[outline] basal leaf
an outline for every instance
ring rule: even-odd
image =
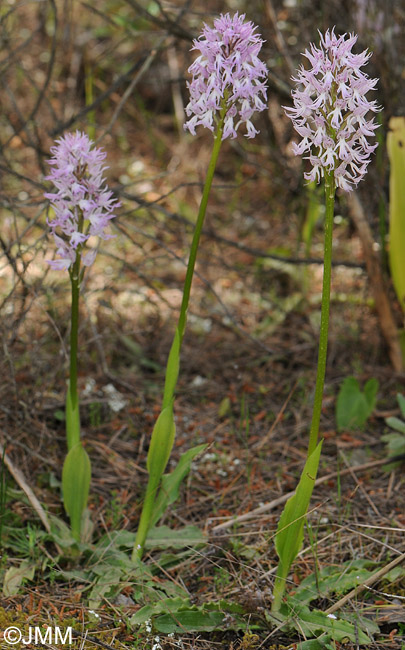
[[[329,597],[331,594],[342,595],[356,587],[370,577],[371,573],[367,568],[373,564],[369,561],[363,560],[358,560],[354,561],[350,560],[339,565],[330,565],[323,567],[319,573],[307,576],[300,584],[295,591],[293,599],[294,603],[298,602],[304,604],[309,604],[312,600]]]
[[[23,560],[18,567],[11,566],[13,567],[8,568],[4,576],[3,585],[3,596],[6,597],[14,596],[18,593],[19,589],[25,580],[31,580],[34,578],[35,570],[35,565],[28,560]]]
[[[91,477],[91,466],[89,457],[81,442],[72,447],[65,459],[62,475],[62,487],[64,507],[70,519],[72,531],[72,534],[76,540],[80,541],[81,521],[82,514],[87,504]]]
[[[96,581],[89,596],[89,603],[88,607],[93,610],[99,607],[104,597],[112,597],[116,590],[120,588],[120,583],[122,576],[122,570],[116,567],[109,568],[104,565],[103,570],[101,574]]]
[[[157,617],[154,621],[154,626],[157,631],[168,634],[178,632],[178,633],[191,632],[208,632],[222,628],[226,618],[225,614],[218,612],[187,610],[189,611],[178,612],[172,615],[168,614]]]
[[[302,472],[300,480],[295,493],[287,502],[279,521],[275,542],[276,551],[280,559],[280,564],[286,567],[286,572],[288,573],[289,568],[297,555],[302,545],[304,520],[311,497],[318,468],[322,442],[320,442],[307,461]]]
[[[334,641],[343,642],[346,640],[360,644],[370,644],[371,640],[366,633],[362,631],[359,626],[353,624],[334,615],[327,615],[323,612],[319,610],[311,610],[306,607],[301,607],[297,608],[294,604],[293,608],[294,616],[290,618],[290,623],[294,624],[294,619],[297,620],[297,630],[309,637],[318,637],[324,633],[330,636]],[[283,608],[284,611],[288,608]]]
[[[276,551],[279,557],[279,561],[273,595],[274,595],[274,610],[277,611],[281,601],[281,596],[284,591],[285,582],[291,566],[297,555],[302,545],[303,537],[303,530],[305,518],[316,478],[322,445],[322,440],[307,460],[301,475],[300,480],[295,493],[287,502],[279,521],[277,532],[275,538],[275,545]]]
[[[175,529],[171,529],[167,526],[161,526],[152,528],[149,530],[145,544],[145,548],[167,549],[168,548],[184,548],[189,546],[194,547],[206,544],[207,539],[203,532],[198,527],[190,525],[183,528]]]
[[[169,474],[164,475],[161,482],[161,487],[157,497],[153,508],[153,512],[150,524],[152,527],[157,523],[166,510],[169,505],[176,501],[179,495],[180,486],[185,477],[189,473],[193,459],[206,448],[206,444],[202,444],[187,450],[180,458],[174,470]]]
[[[164,598],[151,605],[146,605],[136,612],[129,620],[129,624],[134,626],[139,625],[150,619],[154,616],[161,614],[175,614],[183,609],[183,610],[190,606],[190,602],[188,598],[182,598]]]
[[[241,615],[245,612],[241,605],[223,599],[217,602],[212,602],[206,603],[200,606],[193,606],[177,612],[176,614],[160,616],[153,620],[154,626],[158,631],[167,633],[187,631],[192,632],[212,631],[216,629],[242,629],[246,627],[246,621]]]

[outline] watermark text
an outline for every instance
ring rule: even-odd
[[[28,645],[41,645],[45,644],[52,645],[72,645],[72,627],[62,628],[57,626],[44,628],[38,626],[32,627],[30,626],[27,631],[24,631],[15,626],[9,626],[3,633],[3,639],[7,644],[11,646],[19,644]]]

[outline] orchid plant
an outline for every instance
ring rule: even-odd
[[[375,88],[378,80],[372,79],[360,70],[368,61],[371,55],[367,50],[357,55],[351,51],[358,38],[355,34],[337,36],[333,29],[321,35],[319,48],[311,44],[304,54],[310,64],[309,68],[300,67],[297,75],[293,80],[297,86],[292,92],[294,107],[284,107],[301,139],[300,143],[294,145],[294,154],[305,155],[312,168],[303,174],[307,181],[324,182],[326,211],[325,216],[324,263],[318,361],[313,411],[306,463],[294,496],[287,502],[279,522],[275,543],[279,561],[273,593],[273,613],[280,609],[290,567],[300,549],[303,538],[304,521],[317,473],[322,443],[318,441],[327,357],[330,302],[333,221],[336,189],[351,192],[365,176],[369,162],[378,144],[370,144],[367,138],[373,135],[378,126],[373,118],[367,119],[367,113],[380,111],[375,101],[368,100],[365,95]]]
[[[326,209],[325,216],[324,265],[318,361],[313,411],[306,462],[294,496],[287,502],[274,539],[279,560],[273,593],[272,612],[277,613],[281,607],[289,570],[301,547],[305,520],[317,473],[322,444],[318,439],[326,368],[328,340],[334,206],[336,190],[351,192],[365,175],[371,156],[378,145],[368,142],[377,128],[375,121],[367,117],[368,113],[380,111],[376,103],[367,99],[365,95],[376,87],[377,81],[360,70],[372,55],[368,52],[352,53],[358,37],[354,34],[337,36],[333,29],[321,35],[319,47],[311,44],[304,54],[311,66],[301,66],[294,80],[296,87],[292,92],[293,107],[284,107],[302,141],[294,145],[294,152],[309,161],[310,169],[303,175],[308,182],[324,183]],[[179,316],[167,362],[161,411],[153,429],[147,459],[148,481],[132,555],[132,562],[140,562],[148,533],[164,509],[164,473],[175,439],[174,401],[179,372],[181,348],[186,329],[188,308],[198,249],[214,175],[222,142],[228,138],[235,139],[241,126],[246,128],[246,137],[253,138],[258,132],[252,121],[254,114],[267,108],[267,67],[258,57],[263,43],[253,24],[237,13],[222,15],[214,21],[214,27],[205,26],[191,48],[199,54],[188,70],[192,79],[187,85],[190,95],[184,128],[195,136],[197,127],[202,126],[213,132],[213,146],[191,244]],[[63,136],[52,149],[51,173],[47,178],[55,185],[55,192],[45,194],[53,209],[53,218],[48,220],[56,245],[58,258],[48,261],[52,269],[69,271],[72,292],[69,384],[66,397],[66,431],[68,452],[64,463],[62,479],[64,506],[70,518],[73,536],[80,541],[82,515],[87,503],[91,474],[90,460],[81,440],[77,372],[79,308],[80,290],[86,268],[94,262],[97,252],[96,240],[110,238],[108,227],[119,204],[105,185],[103,176],[105,152],[95,147],[85,134],[78,132]]]
[[[71,286],[70,370],[66,401],[66,421],[67,455],[64,462],[62,476],[62,486],[64,507],[70,519],[73,538],[80,542],[82,514],[87,504],[91,475],[91,466],[89,457],[81,441],[79,402],[77,384],[78,338],[79,320],[79,297],[85,269],[93,264],[97,254],[97,239],[107,240],[114,236],[108,233],[109,222],[114,216],[114,210],[120,206],[105,185],[103,174],[106,154],[102,149],[94,147],[92,141],[83,133],[78,131],[61,137],[51,149],[53,157],[48,161],[52,171],[45,179],[53,182],[55,189],[54,193],[46,193],[45,198],[49,199],[53,210],[53,217],[47,220],[56,245],[58,259],[46,260],[54,270],[68,270]]]
[[[181,348],[186,326],[188,306],[197,253],[211,187],[222,141],[228,138],[236,138],[239,127],[245,125],[247,138],[252,138],[258,133],[251,120],[254,113],[265,109],[267,67],[258,57],[263,42],[252,22],[245,22],[245,15],[236,14],[232,17],[228,14],[222,15],[214,21],[214,28],[205,25],[199,38],[194,40],[192,49],[200,53],[189,69],[192,79],[187,85],[190,93],[190,100],[186,108],[188,120],[183,127],[195,136],[197,126],[202,125],[214,133],[214,142],[190,250],[178,322],[167,362],[162,408],[153,430],[147,461],[149,477],[133,553],[133,559],[142,557],[144,545],[153,517],[153,513],[161,480],[172,450],[175,434],[175,425],[173,411],[174,396],[178,378]]]

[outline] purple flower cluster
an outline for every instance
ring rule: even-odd
[[[244,22],[245,15],[236,14],[232,17],[228,14],[219,16],[214,22],[214,29],[205,25],[200,38],[194,41],[192,49],[201,53],[188,70],[193,78],[187,85],[190,93],[190,101],[186,108],[187,117],[193,116],[184,125],[194,136],[196,126],[202,125],[212,131],[221,111],[225,109],[226,114],[222,139],[229,137],[235,138],[237,130],[241,123],[246,123],[247,137],[252,138],[258,133],[250,120],[255,111],[261,111],[266,108],[267,88],[265,82],[267,75],[266,65],[258,59],[258,55],[263,42],[259,35],[254,33],[256,29],[252,22]]]
[[[294,108],[284,107],[287,115],[292,119],[295,129],[302,138],[300,144],[294,144],[294,152],[297,156],[308,152],[307,158],[312,165],[312,170],[304,174],[306,180],[319,182],[325,170],[333,171],[337,186],[346,191],[351,191],[365,175],[370,159],[370,154],[376,149],[377,144],[370,145],[366,137],[373,136],[378,125],[371,119],[365,119],[369,111],[376,112],[380,110],[375,101],[367,101],[366,96],[367,92],[374,89],[378,79],[371,79],[359,69],[368,62],[371,55],[367,50],[359,54],[352,53],[352,49],[357,40],[355,34],[336,36],[333,29],[324,35],[320,34],[320,47],[311,44],[304,54],[312,67],[308,70],[301,66],[294,81],[298,86],[292,93]]]
[[[45,178],[52,181],[57,191],[53,193],[46,193],[45,197],[50,200],[55,214],[53,220],[48,220],[57,248],[60,259],[47,261],[55,270],[68,269],[74,264],[77,254],[87,250],[80,258],[85,266],[91,266],[96,256],[97,248],[89,248],[88,241],[90,237],[95,236],[105,240],[114,236],[105,232],[110,220],[115,216],[113,212],[120,204],[112,197],[112,193],[104,184],[103,172],[106,168],[103,164],[106,154],[102,149],[93,147],[93,142],[83,133],[69,133],[58,140],[56,146],[51,148],[52,158],[48,161],[52,168],[51,174]]]

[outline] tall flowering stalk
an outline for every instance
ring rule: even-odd
[[[66,398],[66,430],[68,454],[65,459],[62,476],[62,485],[64,505],[71,522],[72,533],[76,540],[80,540],[81,520],[83,511],[87,504],[91,474],[90,459],[81,442],[79,404],[77,385],[78,331],[79,317],[79,302],[80,288],[85,269],[94,262],[97,252],[97,237],[105,240],[114,237],[107,231],[110,220],[115,216],[113,212],[119,205],[104,183],[103,172],[106,168],[103,163],[107,154],[99,148],[93,148],[93,143],[86,135],[78,131],[61,137],[51,149],[53,156],[48,162],[51,167],[51,173],[45,179],[52,181],[56,191],[44,195],[50,200],[53,211],[53,218],[48,219],[48,224],[53,235],[56,246],[57,259],[47,261],[54,270],[68,270],[71,283],[71,297],[70,370],[69,383]]]
[[[147,534],[153,520],[153,512],[162,476],[171,453],[175,435],[173,405],[179,370],[180,352],[186,326],[189,300],[199,242],[214,174],[222,141],[227,138],[235,138],[239,127],[245,123],[248,138],[253,138],[258,132],[251,121],[254,112],[265,110],[267,67],[257,58],[263,42],[256,32],[256,27],[250,22],[244,22],[245,16],[237,13],[232,17],[227,13],[215,20],[213,28],[205,25],[199,38],[194,40],[192,49],[200,53],[189,69],[192,79],[187,85],[190,93],[190,100],[186,108],[186,115],[190,118],[183,127],[195,136],[197,126],[202,125],[214,133],[214,142],[203,191],[190,251],[178,323],[167,363],[162,409],[153,431],[147,461],[149,479],[133,552],[133,559],[141,558]]]
[[[367,137],[373,136],[378,125],[366,115],[379,110],[376,102],[367,100],[366,92],[375,89],[378,79],[371,79],[359,69],[367,63],[371,55],[367,50],[357,55],[351,51],[358,38],[355,34],[336,36],[333,29],[320,36],[320,47],[311,44],[304,54],[311,66],[308,70],[301,66],[295,79],[296,87],[292,92],[294,107],[285,107],[286,114],[291,118],[295,129],[302,139],[299,144],[294,145],[295,155],[305,155],[312,168],[303,174],[307,181],[324,181],[326,210],[325,215],[324,266],[318,360],[313,412],[306,463],[296,493],[287,503],[281,516],[275,540],[276,549],[280,559],[273,592],[273,611],[279,611],[290,567],[302,545],[304,522],[318,468],[322,442],[318,442],[327,355],[330,301],[333,220],[336,188],[351,192],[365,175],[372,154],[378,145],[368,143]]]

